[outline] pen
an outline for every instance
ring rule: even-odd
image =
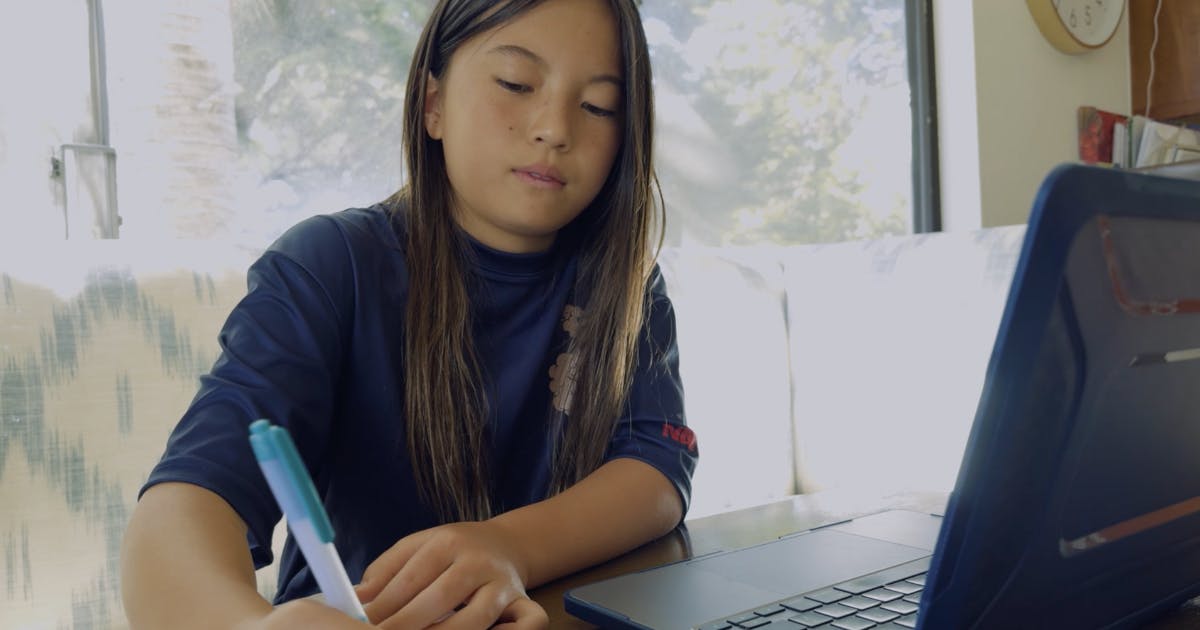
[[[267,420],[257,420],[250,425],[250,442],[256,458],[272,492],[284,513],[290,530],[305,558],[328,605],[364,622],[368,620],[333,544],[333,531],[327,515],[317,496],[315,488],[301,461],[287,430],[273,425]]]

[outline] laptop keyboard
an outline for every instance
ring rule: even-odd
[[[698,630],[723,630],[762,629],[769,630],[817,628],[824,630],[910,630],[916,627],[917,612],[930,559],[926,558],[893,567],[826,588],[785,599],[700,626]]]

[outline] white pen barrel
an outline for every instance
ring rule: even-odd
[[[332,542],[320,542],[310,520],[300,519],[295,522],[289,522],[292,533],[300,547],[324,597],[325,603],[365,622],[367,617],[352,587],[344,567],[341,563]]]

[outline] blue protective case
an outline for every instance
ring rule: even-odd
[[[978,410],[939,537],[920,612],[919,628],[1129,628],[1200,593],[1200,364],[1200,198],[1200,182],[1169,179],[1102,167],[1060,166],[1047,177],[1037,196],[990,362]]]

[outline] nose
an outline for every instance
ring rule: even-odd
[[[572,106],[563,99],[556,99],[548,96],[534,112],[530,130],[531,138],[535,144],[543,144],[557,150],[566,150],[570,148],[572,136],[571,123]]]

